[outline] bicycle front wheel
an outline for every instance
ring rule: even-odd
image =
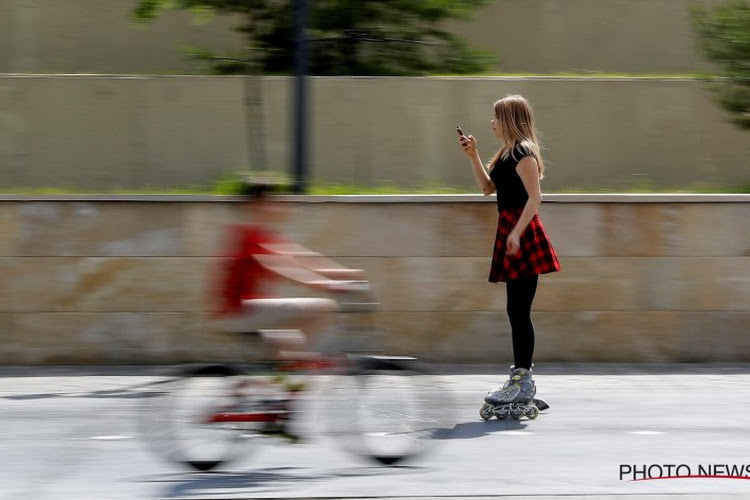
[[[348,451],[385,465],[393,465],[416,457],[425,452],[439,435],[447,430],[450,418],[446,409],[450,407],[450,398],[446,388],[440,386],[439,381],[413,358],[365,356],[355,359],[350,369],[344,374],[333,376],[326,400],[328,432]]]
[[[243,429],[236,424],[217,424],[210,419],[215,413],[236,404],[238,391],[243,379],[238,369],[228,365],[209,365],[200,367],[190,367],[182,369],[177,377],[158,384],[150,397],[146,398],[139,412],[141,432],[148,445],[158,454],[170,461],[182,464],[201,471],[210,471],[235,460],[242,454],[249,452],[248,443],[259,436],[250,429]]]

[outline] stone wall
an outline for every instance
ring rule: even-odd
[[[224,224],[245,219],[249,215],[230,199],[206,197],[2,197],[0,198],[0,337],[3,345],[0,362],[7,364],[48,364],[164,363],[225,358],[240,348],[235,340],[210,332],[205,323],[206,299]],[[537,361],[601,361],[636,362],[749,361],[750,287],[750,234],[745,230],[750,213],[750,195],[679,196],[547,195],[541,216],[560,255],[564,271],[542,277],[534,309],[537,332]],[[443,362],[510,362],[509,328],[504,313],[504,286],[485,282],[496,217],[492,198],[469,195],[409,197],[314,197],[286,198],[292,216],[284,230],[291,238],[368,272],[382,307],[375,317],[386,350]],[[300,293],[294,287],[285,287],[285,293]]]

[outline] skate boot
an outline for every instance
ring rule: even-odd
[[[525,402],[533,399],[536,393],[536,389],[531,370],[520,368],[511,367],[509,374],[509,378],[502,387],[489,392],[485,398],[485,402],[496,406],[501,404]]]
[[[530,369],[511,367],[508,380],[503,387],[489,392],[485,398],[485,404],[480,411],[481,418],[487,420],[494,416],[502,420],[509,416],[515,419],[519,419],[523,416],[533,419],[537,417],[540,409],[536,404],[534,397],[536,393],[536,387]],[[545,402],[544,407],[548,407]]]

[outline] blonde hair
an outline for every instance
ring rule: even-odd
[[[515,149],[519,148],[536,160],[540,180],[544,175],[544,165],[541,155],[539,143],[535,128],[532,109],[526,99],[520,95],[508,95],[494,103],[494,111],[503,145],[497,152],[489,164],[491,169],[499,159],[505,160],[510,156],[515,160]]]

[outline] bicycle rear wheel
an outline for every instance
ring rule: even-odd
[[[260,436],[257,430],[259,423],[217,423],[211,419],[216,413],[233,407],[238,401],[238,391],[246,382],[246,374],[228,364],[182,368],[176,378],[165,381],[155,386],[151,397],[147,398],[139,413],[142,436],[156,453],[170,461],[182,464],[201,471],[210,471],[225,465],[250,452],[253,444],[257,445]],[[243,393],[242,397],[247,401],[248,395]]]
[[[446,388],[441,386],[438,380],[413,358],[366,356],[355,359],[351,368],[345,374],[333,376],[327,395],[326,408],[327,430],[347,451],[385,465],[393,465],[416,457],[427,451],[441,433],[447,431],[450,420],[451,399]]]

